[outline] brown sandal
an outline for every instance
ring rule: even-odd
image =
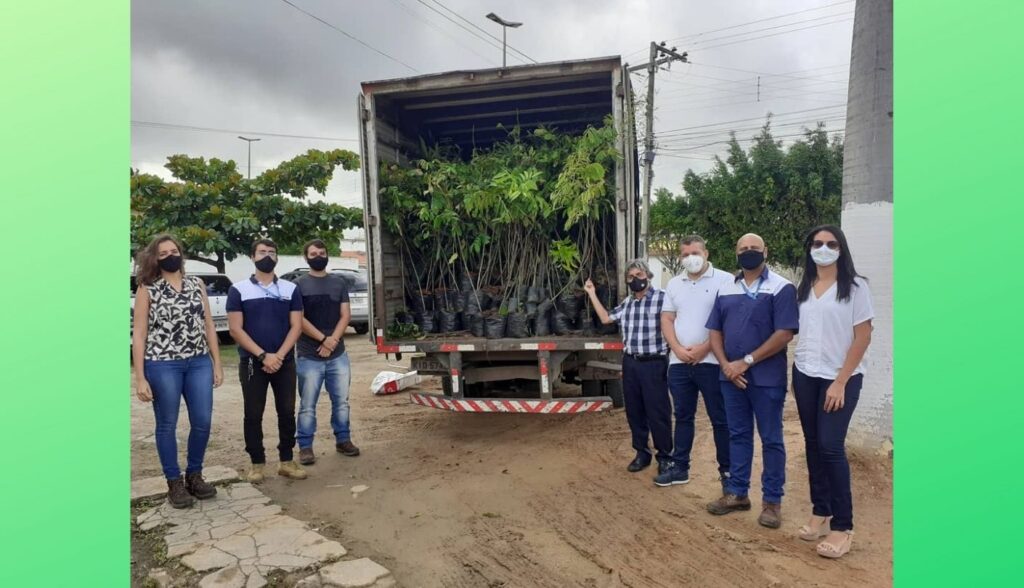
[[[819,517],[812,515],[812,519],[819,518],[822,520],[817,524],[807,524],[800,527],[798,534],[801,539],[807,541],[814,541],[819,540],[827,536],[830,531],[830,524],[831,516]]]
[[[832,559],[838,559],[850,551],[852,544],[853,531],[842,531],[846,536],[843,541],[839,546],[835,546],[830,543],[823,541],[817,545],[816,551],[820,556]]]

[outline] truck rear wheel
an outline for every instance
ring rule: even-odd
[[[594,397],[603,395],[603,388],[601,380],[582,380],[582,395],[585,397]]]
[[[615,408],[622,408],[624,405],[624,393],[621,379],[604,380],[604,386],[605,394],[611,397],[613,406]]]
[[[443,395],[450,398],[452,395],[452,376],[442,376],[442,387]]]

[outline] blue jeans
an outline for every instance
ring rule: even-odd
[[[673,455],[675,461],[681,469],[688,472],[690,467],[690,458],[695,432],[694,422],[697,406],[699,393],[703,394],[705,407],[712,425],[718,465],[720,474],[729,472],[730,466],[729,451],[729,431],[720,381],[720,368],[717,364],[703,363],[694,365],[680,363],[669,365],[668,384],[673,403],[675,419],[674,446]]]
[[[748,495],[753,457],[753,435],[755,419],[762,446],[763,471],[762,478],[762,494],[764,502],[779,504],[784,493],[786,455],[783,439],[783,410],[786,392],[786,387],[759,387],[748,384],[745,390],[738,389],[731,381],[721,381],[721,387],[724,397],[730,436],[730,476],[726,485],[726,491],[741,497]]]
[[[211,429],[213,398],[213,365],[209,354],[181,360],[144,360],[144,374],[153,394],[153,407],[156,421],[155,438],[157,450],[165,477],[170,481],[182,477],[178,462],[176,431],[181,399],[184,398],[188,413],[190,428],[187,445],[187,462],[186,473],[200,472]]]
[[[793,384],[797,407],[805,439],[811,498],[814,516],[832,516],[831,529],[837,531],[853,530],[853,516],[850,469],[845,450],[845,441],[850,421],[858,401],[864,377],[859,374],[851,377],[846,384],[843,409],[832,412],[824,412],[825,395],[833,381],[805,375],[793,366]]]
[[[321,360],[304,357],[297,357],[297,368],[300,402],[297,423],[297,439],[299,448],[311,448],[317,425],[316,414],[316,406],[322,387],[326,386],[332,405],[331,423],[337,444],[351,440],[349,416],[350,412],[349,399],[349,391],[351,379],[350,361],[346,351],[339,356],[330,360]]]

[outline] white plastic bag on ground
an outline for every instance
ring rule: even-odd
[[[393,394],[410,387],[417,385],[422,382],[422,377],[415,371],[404,373],[385,371],[378,374],[371,383],[371,390],[374,395],[386,395]]]

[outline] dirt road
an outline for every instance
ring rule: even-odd
[[[752,492],[754,511],[713,518],[703,507],[720,493],[709,423],[701,412],[698,417],[690,485],[667,488],[654,487],[652,468],[633,475],[624,470],[632,455],[624,412],[573,415],[457,414],[410,405],[406,394],[374,397],[368,384],[379,371],[391,369],[364,337],[350,334],[345,338],[354,368],[352,395],[354,441],[362,448],[362,457],[350,458],[334,453],[326,394],[318,407],[317,464],[308,467],[310,479],[294,482],[271,476],[261,487],[288,512],[336,535],[353,555],[371,557],[390,568],[402,586],[487,587],[510,586],[657,587],[688,586],[888,586],[892,584],[892,472],[890,459],[866,454],[851,455],[857,527],[854,551],[841,561],[824,560],[794,534],[809,512],[802,437],[791,396],[786,409],[787,478],[783,528],[775,531],[757,526],[761,448],[756,449]],[[206,462],[244,469],[249,461],[243,450],[241,395],[235,367],[228,366],[225,385],[216,391],[214,429]],[[132,477],[161,473],[152,439],[152,409],[132,400]],[[263,430],[271,466],[275,462],[276,426],[270,401]],[[355,497],[349,489],[357,484],[370,487]]]

